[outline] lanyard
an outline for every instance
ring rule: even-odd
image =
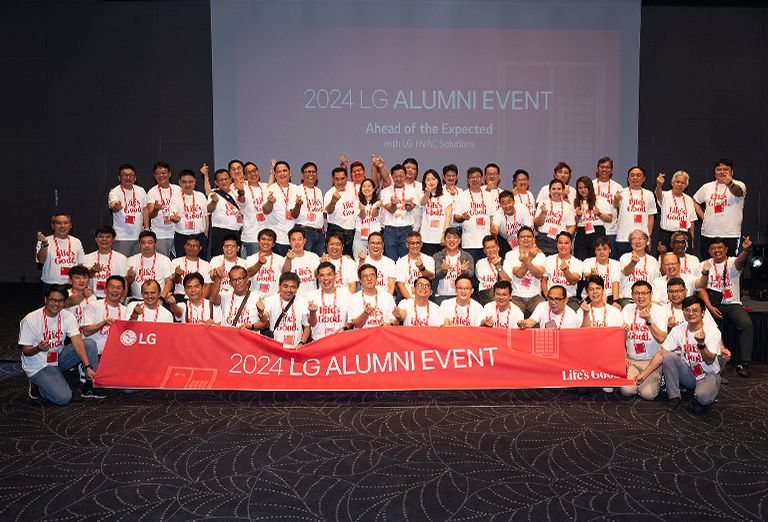
[[[518,193],[518,196],[520,203],[525,205],[530,209],[532,204],[531,197],[530,193],[526,192],[527,203],[524,203],[522,199],[522,194]]]
[[[61,346],[62,328],[62,324],[61,315],[60,311],[57,315],[57,327],[55,335],[57,344],[55,346]],[[50,341],[50,332],[48,326],[48,317],[44,310],[42,311],[43,317],[43,341]]]
[[[605,264],[606,268],[605,275],[601,274],[598,267],[602,264],[595,260],[595,269],[598,275],[604,278],[605,288],[607,288],[611,284],[610,277],[610,260]]]
[[[675,212],[676,215],[678,213],[678,209],[677,198],[672,192],[671,194],[673,201]],[[687,204],[685,199],[685,195],[683,194],[680,199],[682,199],[683,205],[683,210],[685,215],[687,216]]]
[[[159,304],[155,310],[155,314],[154,318],[152,322],[157,322],[159,315],[159,311],[160,307]],[[147,308],[145,305],[142,310],[142,322],[146,322],[145,317],[145,313]]]
[[[517,215],[513,208],[513,217],[512,228],[509,224],[508,215],[504,212],[505,222],[505,230],[507,239],[510,239],[510,236],[514,234],[520,226],[516,220]]]
[[[710,203],[714,206],[717,205],[718,200],[722,198],[720,196],[718,193],[718,188],[719,182],[716,182],[712,196],[710,199]],[[727,196],[728,186],[723,183],[723,190],[722,199],[727,200]]]
[[[511,310],[511,306],[506,312],[506,323],[502,324],[500,318],[500,311],[498,307],[498,305],[496,305],[496,327],[501,328],[509,328],[509,318]]]
[[[564,207],[564,203],[560,200],[560,211],[558,219],[555,221],[553,217],[554,213],[554,205],[552,200],[550,198],[550,206],[549,211],[547,215],[546,222],[558,225],[559,226],[562,221],[564,212],[563,211]]]
[[[249,183],[248,187],[252,197],[252,202],[254,209],[255,212],[258,212],[256,199],[252,187]],[[260,196],[259,203],[263,204],[264,196],[263,189],[260,184],[257,184],[258,187],[260,192]]]
[[[565,311],[564,309],[561,315],[559,324],[556,328],[561,329],[563,325],[565,316]],[[552,312],[550,307],[548,310],[549,321],[552,321]]]
[[[194,309],[194,305],[190,302],[188,302],[188,315],[187,322],[193,324],[199,324],[205,321],[204,314],[205,316],[206,305],[205,307],[206,301],[204,297],[201,302],[200,308],[199,318],[195,316]]]
[[[68,259],[72,253],[71,244],[71,237],[67,235],[67,240],[68,244],[66,252],[62,252],[59,248],[58,243],[58,239],[54,235],[53,240],[55,248],[56,256],[60,260],[63,256],[64,253]]]
[[[427,303],[427,316],[425,322],[420,319],[418,313],[416,303],[414,298],[413,305],[414,319],[412,322],[413,325],[418,326],[428,326],[430,318],[430,310],[429,303]]]
[[[316,187],[312,187],[313,198],[311,201],[310,199],[307,192],[306,185],[302,185],[305,194],[305,198],[308,204],[308,207],[312,208],[316,208],[318,202],[318,198],[316,194]],[[309,203],[312,203],[313,207],[310,207]]]
[[[333,297],[333,306],[334,310],[336,309],[337,301],[337,288],[334,288]],[[325,304],[325,300],[324,295],[325,297],[325,291],[324,293],[321,289],[321,304],[324,308]]]
[[[144,256],[140,254],[140,263],[139,274],[137,278],[138,279],[142,276],[144,268]],[[157,256],[156,252],[153,257],[152,265],[151,270],[152,278],[154,278],[155,272],[155,268]],[[144,282],[144,279],[140,279],[140,281]]]
[[[288,210],[288,206],[290,193],[290,185],[288,186],[286,191],[283,191],[283,189],[279,184],[278,187],[283,195],[285,200],[285,204],[286,210]]]
[[[108,278],[111,274],[111,265],[113,250],[110,250],[108,260],[106,266],[106,274]],[[101,260],[101,255],[103,254],[98,254],[99,259],[99,263]],[[104,271],[103,268],[100,272],[100,273]]]
[[[598,325],[602,327],[606,327],[607,325],[607,305],[606,305],[602,307],[603,309],[603,319],[602,323],[598,323]],[[594,309],[593,305],[590,304],[590,316],[591,324],[594,328],[596,326],[595,321],[594,313]],[[564,313],[563,316],[565,315]]]
[[[464,325],[470,325],[470,306],[471,302],[466,305],[467,312],[464,321],[459,320],[458,301],[457,299],[455,302],[455,308],[453,324]],[[498,315],[498,308],[497,313]]]
[[[127,213],[128,205],[128,203],[126,193],[123,187],[121,185],[121,189],[124,199],[124,212]],[[137,204],[137,199],[135,193],[135,189],[131,189],[132,194],[132,198],[131,202],[135,204],[136,202]]]
[[[189,269],[188,268],[187,259],[185,256],[184,261],[184,267],[185,275],[190,273]],[[198,272],[200,271],[200,259],[198,258],[196,262],[196,267],[195,271]]]
[[[481,206],[482,214],[486,214],[486,206],[482,189],[480,190],[481,202]],[[475,204],[473,193],[471,190],[468,190],[471,202],[471,210],[474,210]]]
[[[185,196],[186,196],[182,191],[182,198],[185,217],[187,219],[194,219],[194,215],[195,207],[196,207],[195,200],[195,196],[193,192],[192,196],[192,203],[190,207],[189,208],[187,205]],[[189,215],[189,211],[191,209],[193,215],[191,218]]]
[[[162,210],[164,210],[166,201],[170,201],[172,197],[172,186],[169,186],[169,195],[168,200],[164,200],[162,192],[162,189],[159,185],[157,186],[161,204]]]

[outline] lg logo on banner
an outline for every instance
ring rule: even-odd
[[[130,346],[134,345],[138,341],[138,345],[156,345],[156,334],[152,333],[146,334],[146,336],[142,333],[137,335],[134,331],[130,330],[126,330],[121,334],[120,339],[121,343],[125,346]]]

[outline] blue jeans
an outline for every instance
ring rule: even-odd
[[[288,250],[290,250],[290,245],[286,244],[283,244],[275,243],[273,247],[273,252],[283,257],[287,254]]]
[[[408,254],[408,249],[406,244],[407,236],[412,230],[412,225],[398,227],[396,226],[385,226],[382,232],[384,247],[384,254],[394,261]]]
[[[314,229],[304,227],[306,242],[304,247],[305,251],[313,252],[320,257],[325,253],[325,234],[321,231]]]
[[[259,252],[259,246],[258,242],[242,242],[242,251],[244,252],[242,256],[244,259]]]
[[[81,362],[71,343],[65,346],[59,354],[58,366],[47,366],[36,373],[30,379],[39,389],[40,396],[57,405],[66,405],[72,399],[72,391],[62,373]],[[88,359],[92,368],[96,370],[98,366],[98,350],[95,342],[90,339],[83,339]]]

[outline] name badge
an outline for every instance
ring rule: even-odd
[[[368,238],[370,233],[370,229],[366,227],[367,228],[361,228],[360,234],[361,232],[361,238],[366,239]]]
[[[714,210],[715,214],[723,214],[725,210],[725,205],[723,204],[717,204],[714,206]]]
[[[405,212],[401,211],[396,211],[395,213],[395,217],[396,221],[401,222],[404,220],[405,216]]]
[[[259,289],[260,293],[265,294],[269,292],[270,288],[271,285],[267,283],[262,283],[259,285]]]
[[[96,284],[96,289],[99,290],[105,290],[106,286],[106,281],[97,281]]]
[[[313,212],[309,212],[307,216],[307,220],[313,222],[316,220],[317,214]]]
[[[681,230],[685,230],[688,228],[688,224],[687,221],[683,220],[681,220],[679,226]]]
[[[438,219],[431,219],[430,222],[430,228],[435,229],[439,229],[441,221]]]
[[[645,343],[635,343],[634,347],[635,349],[636,354],[641,355],[647,354],[646,353]]]
[[[65,277],[69,277],[68,276],[70,270],[70,267],[60,267],[60,275]]]
[[[194,222],[192,221],[185,221],[184,228],[186,230],[194,230],[195,226]]]
[[[517,239],[509,239],[508,242],[509,246],[513,249],[517,247],[518,243]]]
[[[134,224],[135,222],[135,216],[133,215],[126,215],[125,218],[125,223],[128,224]]]
[[[53,349],[49,349],[47,353],[47,364],[49,365],[58,366],[58,359],[59,353],[57,350]]]
[[[594,233],[594,224],[591,222],[586,222],[585,225],[585,232],[588,234]]]
[[[261,222],[265,221],[265,215],[262,213],[258,213],[256,216],[256,220],[259,222]],[[240,219],[242,219],[241,217]]]
[[[334,328],[326,327],[324,330],[324,335],[327,336],[334,334],[336,331],[336,329]]]
[[[706,375],[700,363],[697,363],[693,365],[692,364],[691,369],[696,380],[700,380],[705,379]]]
[[[731,299],[733,298],[733,294],[732,289],[727,289],[727,288],[723,290],[723,299]]]
[[[642,223],[643,214],[634,214],[633,219],[634,219],[634,223]]]
[[[547,235],[549,237],[553,239],[555,239],[558,233],[559,232],[557,228],[553,227],[550,227],[548,232]]]
[[[236,223],[239,224],[243,224],[243,216],[239,214],[236,217]],[[262,216],[262,221],[263,219],[263,214]]]
[[[284,348],[289,348],[293,349],[294,348],[295,340],[295,336],[293,335],[286,335],[283,340],[283,344]]]
[[[483,216],[480,216],[476,217],[476,225],[481,227],[484,226],[485,226],[485,217]]]
[[[521,285],[526,288],[529,288],[531,285],[531,278],[527,277],[526,277],[521,280]]]
[[[163,217],[163,223],[166,225],[171,225],[172,223],[172,222],[169,216],[167,216],[167,215]]]
[[[285,219],[288,220],[293,220],[293,217],[290,211],[286,210],[285,213]]]

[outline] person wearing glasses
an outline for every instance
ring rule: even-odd
[[[51,217],[51,227],[53,234],[46,236],[38,230],[37,234],[36,257],[38,262],[43,264],[41,279],[43,284],[44,293],[50,285],[55,284],[67,285],[69,281],[68,274],[70,268],[78,264],[83,264],[84,258],[84,253],[81,241],[69,234],[72,227],[71,215],[64,213],[57,213]]]
[[[348,316],[355,328],[366,328],[380,326],[396,325],[397,321],[393,314],[395,303],[393,296],[385,290],[377,287],[377,270],[375,266],[368,264],[363,264],[358,269],[358,276],[361,283],[361,290],[353,295],[350,302]]]
[[[420,276],[425,276],[431,280],[435,275],[435,261],[433,257],[425,254],[421,251],[423,243],[419,232],[412,231],[407,234],[406,242],[408,253],[404,256],[398,259],[395,265],[396,270],[397,288],[403,299],[410,299],[414,294],[415,282]]]
[[[695,275],[700,264],[699,258],[692,254],[687,253],[689,244],[688,237],[686,232],[679,231],[673,233],[670,240],[672,253],[676,254],[680,261],[680,273],[686,275]],[[669,251],[660,241],[656,248],[660,254],[659,259],[660,266],[662,256]],[[662,274],[664,273],[663,266],[661,268]]]
[[[638,281],[645,281],[651,284],[659,275],[658,261],[647,253],[649,237],[648,233],[641,229],[635,229],[629,235],[629,242],[631,246],[631,251],[622,255],[619,261],[621,267],[621,271],[619,283],[619,302],[622,307],[632,301],[631,290],[633,284]]]
[[[250,291],[251,282],[246,269],[238,264],[229,270],[229,282],[231,286],[230,290],[222,289],[220,285],[224,274],[224,266],[220,265],[211,273],[212,283],[209,299],[213,304],[221,307],[222,326],[239,327],[249,328],[258,318],[257,302],[260,298],[258,293]]]
[[[632,303],[626,305],[622,310],[626,333],[627,378],[633,381],[642,371],[646,373],[645,377],[634,384],[621,387],[621,391],[624,396],[638,395],[645,400],[654,400],[659,392],[662,374],[658,366],[654,369],[646,372],[652,358],[659,350],[661,345],[667,337],[667,315],[664,309],[652,301],[652,285],[645,280],[635,281],[631,289]]]
[[[529,318],[518,322],[518,326],[521,330],[535,327],[552,329],[573,328],[578,328],[582,325],[575,311],[566,305],[568,299],[566,288],[561,285],[552,285],[547,292],[547,301],[539,304]]]
[[[404,326],[441,326],[443,322],[440,306],[428,299],[432,293],[432,282],[427,276],[419,276],[414,283],[414,297],[401,301],[393,311],[393,316]]]
[[[668,283],[672,278],[679,278],[683,280],[687,289],[686,296],[694,295],[695,291],[706,286],[707,282],[707,278],[700,274],[696,279],[693,275],[680,274],[680,259],[673,253],[667,253],[662,256],[662,269],[665,275],[662,275],[652,281],[654,301],[663,305],[667,304],[669,301],[667,293]]]

